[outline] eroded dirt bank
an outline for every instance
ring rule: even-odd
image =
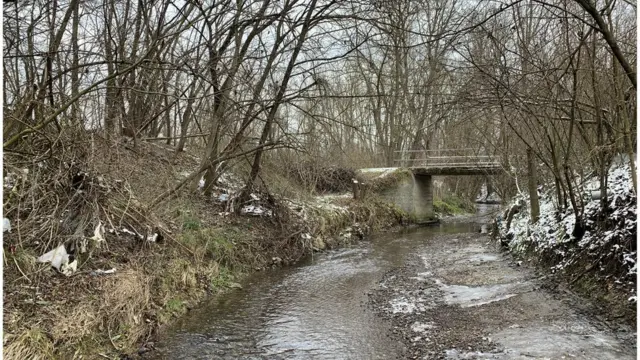
[[[424,240],[406,260],[405,265],[389,270],[375,289],[369,294],[369,307],[392,322],[394,336],[407,347],[402,358],[436,359],[563,359],[567,358],[586,359],[636,359],[636,330],[617,321],[610,321],[586,302],[564,290],[551,290],[546,279],[500,253],[489,241],[488,237],[480,234],[463,233],[437,235]]]

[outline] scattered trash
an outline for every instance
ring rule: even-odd
[[[4,187],[8,190],[12,190],[14,187],[17,180],[17,176],[13,173],[8,173],[7,176],[4,177],[4,182],[3,180]]]
[[[137,234],[124,227],[120,230],[124,233],[127,234],[134,236],[138,235]]]
[[[157,241],[159,234],[157,233],[155,233],[149,236],[147,236],[146,241],[151,242],[156,242],[156,239]]]
[[[69,256],[63,243],[56,248],[48,252],[41,256],[37,260],[38,262],[45,263],[50,262],[52,266],[63,274],[67,276],[71,275],[77,271],[77,260],[74,259],[72,262],[69,262]]]
[[[260,206],[249,205],[242,207],[241,213],[243,214],[247,214],[257,216],[270,216],[272,215],[272,211],[264,208]]]
[[[105,240],[103,236],[104,232],[104,227],[101,222],[99,222],[94,231],[94,236],[90,238],[92,240],[99,243],[100,242],[104,242]]]
[[[229,195],[223,193],[218,196],[218,201],[223,202],[225,202],[229,200]]]
[[[87,249],[88,242],[84,237],[81,241],[80,246],[80,253],[82,254],[86,253]]]
[[[3,233],[6,232],[11,232],[11,227],[10,220],[7,218],[3,218]]]
[[[61,272],[66,276],[70,276],[77,271],[77,260],[74,259],[71,263],[63,263],[61,267]]]
[[[95,270],[90,273],[92,276],[103,275],[113,274],[117,271],[115,270],[117,269],[113,268],[108,270],[103,270],[101,269]]]
[[[62,264],[67,264],[69,261],[69,257],[66,250],[65,246],[62,244],[56,248],[46,253],[38,258],[37,261],[42,263],[51,262],[51,265],[58,270],[62,269],[61,268]]]

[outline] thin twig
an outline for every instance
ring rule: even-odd
[[[32,282],[27,275],[23,272],[18,264],[16,259],[13,256],[13,260],[17,268],[24,278],[26,278],[29,283],[33,283]]]

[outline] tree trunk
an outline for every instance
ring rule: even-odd
[[[192,88],[189,95],[189,99],[187,100],[187,104],[183,115],[181,123],[181,129],[180,138],[177,146],[176,151],[180,152],[184,151],[184,147],[186,142],[186,138],[188,130],[189,124],[190,124],[193,110],[193,104],[195,101],[195,96],[196,82],[194,81]]]
[[[535,158],[532,149],[528,147],[527,151],[528,171],[528,187],[530,199],[530,204],[531,218],[533,223],[535,223],[539,220],[540,212],[539,201],[537,187],[537,180],[536,173]]]
[[[72,61],[71,84],[71,94],[72,98],[77,96],[79,93],[79,49],[78,38],[79,16],[79,3],[76,3],[73,10],[72,31],[72,36],[71,40],[72,46]],[[84,124],[81,118],[79,106],[78,102],[75,102],[72,106],[72,122],[79,125],[82,128]]]
[[[271,108],[261,135],[259,145],[261,146],[265,144],[271,131],[279,106],[283,99],[298,56],[306,39],[307,34],[311,26],[311,20],[316,4],[317,0],[312,0],[308,7],[308,11],[297,42],[290,59],[274,101],[274,104]],[[256,152],[250,174],[244,190],[241,197],[241,201],[247,199],[250,193],[253,189],[254,184],[260,170],[261,159],[264,151],[264,147],[260,147]]]

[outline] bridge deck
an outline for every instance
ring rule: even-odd
[[[415,166],[409,167],[415,175],[423,175],[444,176],[448,175],[452,176],[461,175],[494,175],[503,172],[502,166],[476,166],[472,165],[464,166],[451,166],[444,165],[440,166]]]
[[[497,174],[503,171],[499,158],[491,155],[481,155],[476,153],[471,149],[440,149],[438,150],[414,150],[396,151],[397,157],[394,161],[397,164],[411,169],[415,174],[422,175],[487,175]]]

